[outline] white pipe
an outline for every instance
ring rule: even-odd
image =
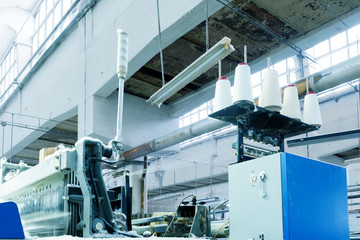
[[[122,131],[123,109],[124,87],[124,83],[126,76],[127,72],[128,54],[128,34],[120,29],[117,30],[118,36],[118,43],[117,64],[117,72],[119,80],[118,101],[117,123],[117,132],[116,134],[115,141],[119,142],[122,144],[123,141],[122,136]]]

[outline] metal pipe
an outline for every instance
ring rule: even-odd
[[[360,56],[352,58],[316,73],[306,76],[309,80],[309,86],[313,91],[317,93],[350,81],[360,78]],[[305,76],[297,81],[297,84],[300,84],[307,81]]]
[[[229,125],[229,123],[209,118],[197,122],[190,125],[174,131],[166,135],[152,140],[146,143],[140,145],[132,149],[125,151],[122,156],[124,160],[129,161],[159,150],[166,148],[179,143],[186,140],[199,136],[205,133],[207,133]]]
[[[117,72],[119,80],[118,101],[117,124],[117,130],[116,135],[114,140],[122,144],[123,140],[122,138],[122,134],[123,108],[124,88],[124,84],[127,72],[128,56],[128,34],[119,28],[117,31],[118,35],[118,42],[117,65]]]
[[[357,195],[348,195],[348,199],[355,199],[360,198],[360,194],[355,194]]]
[[[360,186],[348,186],[348,192],[353,192],[360,191]]]
[[[146,198],[145,189],[145,179],[147,171],[147,166],[148,158],[146,154],[144,157],[144,162],[142,175],[140,181],[141,179],[141,212],[144,213],[145,213],[145,196]]]
[[[123,123],[122,125],[123,119],[123,108],[124,90],[124,85],[125,79],[123,78],[119,78],[119,82],[118,99],[118,103],[117,122],[117,130],[115,139],[120,142],[122,143],[123,142],[122,133],[122,129]]]
[[[127,161],[129,161],[148,154],[171,146],[178,143],[218,129],[228,125],[227,123],[208,118],[172,132],[162,137],[157,138],[126,151],[123,154],[123,158]],[[311,89],[316,92],[325,90],[358,78],[360,78],[360,56],[358,56],[319,72],[309,76],[310,84]],[[306,91],[306,78],[303,78],[295,82],[300,96],[305,95]]]
[[[213,209],[213,219],[211,220],[215,220],[216,218],[216,210],[220,207],[229,202],[229,200],[227,200],[223,202],[217,206]]]

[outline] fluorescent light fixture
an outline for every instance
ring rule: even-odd
[[[151,102],[152,105],[156,104],[159,108],[162,103],[199,76],[221,60],[227,56],[236,49],[231,45],[231,38],[225,37],[216,44],[186,68],[176,76],[169,82],[161,88],[148,99],[147,102]]]
[[[182,193],[170,193],[172,194],[160,195],[153,198],[148,199],[150,200],[160,201],[164,200],[171,199],[184,196],[184,194]]]

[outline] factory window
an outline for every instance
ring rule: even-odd
[[[360,24],[348,30],[338,34],[326,40],[319,43],[304,52],[314,59],[316,63],[309,61],[309,64],[304,67],[309,69],[309,74],[315,73],[331,66],[337,64],[360,54],[359,44],[360,30]],[[293,83],[299,78],[299,74],[295,74],[300,70],[296,66],[295,62],[296,56],[293,56],[274,64],[274,69],[278,70],[280,85],[282,88],[289,83]],[[213,101],[205,102],[204,104],[179,118],[179,126],[180,128],[194,123],[207,117],[208,114],[212,113],[213,109],[212,107]],[[253,97],[258,98],[261,94],[261,83],[265,72],[267,68],[252,74],[251,78],[253,90]]]
[[[207,116],[213,112],[213,101],[211,100],[207,102],[196,108],[184,115],[179,118],[179,127],[181,128],[187,126],[191,124],[199,121],[203,119],[207,118]]]
[[[33,54],[37,52],[40,47],[39,54],[41,55],[53,42],[68,25],[73,18],[75,12],[73,12],[67,17],[61,21],[64,16],[70,11],[73,4],[74,4],[75,0],[44,0],[39,6],[37,10],[36,9],[33,42]],[[33,65],[37,60],[35,58]]]
[[[314,58],[316,63],[310,62],[308,63],[309,75],[327,68],[331,66],[342,62],[348,59],[356,56],[360,54],[359,43],[360,29],[360,25],[351,28],[346,31],[337,34],[329,39],[322,42],[306,50],[306,53],[310,56]]]
[[[22,81],[42,55],[46,51],[82,10],[78,5],[79,5],[80,0],[41,0],[32,12],[33,18],[28,18],[19,32],[18,31],[17,37],[4,56],[1,56],[0,69],[0,107],[8,100],[11,95],[20,85]],[[28,36],[31,35],[32,39],[31,44],[24,42],[24,36]]]
[[[3,60],[0,65],[0,99],[4,99],[13,92],[15,88],[14,81],[14,80],[17,75],[17,50],[16,46],[12,46],[5,56],[4,56]]]

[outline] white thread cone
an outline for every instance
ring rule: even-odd
[[[250,67],[245,63],[239,63],[237,67],[235,68],[234,87],[234,92],[233,103],[235,103],[244,100],[248,101],[253,102],[252,88],[251,84],[251,80]]]
[[[218,111],[231,105],[232,105],[231,89],[230,82],[227,78],[228,77],[220,77],[216,84],[215,92],[214,105],[214,112]]]
[[[278,76],[278,72],[273,69],[271,69],[265,72],[264,73],[264,78],[262,84],[262,104],[261,106],[268,109],[268,110],[275,111],[279,112],[281,109],[281,93]]]
[[[304,99],[303,121],[304,122],[310,125],[316,126],[320,126],[322,125],[322,121],[320,109],[317,95],[313,92],[308,92],[310,93],[307,93]]]
[[[299,104],[298,91],[296,86],[294,85],[288,85],[284,90],[283,103],[281,113],[282,114],[291,118],[293,118],[299,120],[301,119],[300,108]]]

